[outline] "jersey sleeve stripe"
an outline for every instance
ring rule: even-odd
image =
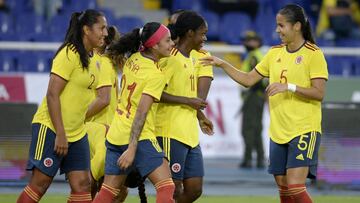
[[[254,68],[257,73],[263,77],[269,77],[262,74],[255,68]]]
[[[68,82],[68,80],[56,73],[52,72],[50,73],[53,74],[59,77],[65,81]]]

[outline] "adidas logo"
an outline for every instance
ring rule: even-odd
[[[296,159],[300,160],[304,160],[303,154],[298,154],[300,155],[296,156]]]
[[[281,62],[281,58],[278,58],[276,62],[279,63]]]

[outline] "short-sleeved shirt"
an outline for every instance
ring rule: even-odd
[[[159,101],[165,85],[165,77],[157,63],[150,59],[142,56],[140,52],[136,52],[126,62],[124,67],[121,81],[120,100],[117,107],[117,113],[115,115],[107,136],[107,140],[114,145],[124,145],[129,143],[131,129],[134,119],[142,94],[147,94],[154,98],[155,101]],[[148,111],[145,123],[141,132],[139,140],[150,139],[156,139],[155,132],[155,121],[156,105],[152,105],[150,110]]]
[[[197,76],[197,78],[204,77],[208,77],[213,78],[213,67],[210,65],[203,65],[201,64],[199,59],[206,57],[211,56],[211,54],[205,50],[201,50],[197,51],[198,50],[193,50],[190,52],[190,56],[195,60],[195,64]]]
[[[102,54],[101,59],[101,74],[99,77],[99,82],[96,89],[98,89],[102,87],[111,87],[110,98],[110,102],[108,106],[102,110],[91,119],[91,121],[103,124],[110,125],[114,116],[117,105],[117,101],[118,81],[118,76],[116,67],[113,64],[108,56]]]
[[[276,82],[285,83],[291,83],[304,88],[311,88],[311,79],[322,78],[328,80],[327,64],[322,51],[315,45],[309,42],[305,42],[301,48],[294,52],[289,52],[284,45],[275,46],[271,48],[260,63],[256,67],[256,71],[265,77],[269,77],[269,84]],[[273,141],[280,144],[286,143],[297,136],[312,131],[321,132],[321,102],[299,96],[292,92],[287,91],[274,95],[269,98],[270,112],[270,136]]]
[[[96,54],[90,57],[90,62],[88,68],[83,68],[80,60],[80,56],[72,45],[68,45],[61,50],[59,52],[53,60],[53,63],[51,73],[56,75],[67,81],[66,85],[60,95],[61,113],[66,135],[69,142],[74,142],[81,139],[86,133],[86,131],[84,123],[88,105],[92,102],[94,89],[97,87],[100,73],[100,58]],[[48,127],[55,132],[56,132],[50,117],[46,97],[45,97],[34,116],[32,123],[40,123]]]
[[[159,136],[172,138],[177,140],[192,147],[199,145],[199,133],[197,117],[197,111],[187,105],[181,104],[159,103],[156,119],[156,135]],[[171,52],[171,56],[166,59],[164,70],[165,72],[167,84],[164,90],[168,94],[176,96],[181,96],[191,98],[197,97],[197,72],[195,67],[196,61],[193,57],[185,57],[178,49],[174,48]]]

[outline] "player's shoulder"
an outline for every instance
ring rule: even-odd
[[[313,51],[317,51],[321,49],[316,45],[315,44],[308,41],[306,41],[304,45],[304,47],[308,49],[309,50]]]
[[[71,44],[67,44],[60,50],[56,56],[56,57],[60,62],[63,61],[74,61],[79,60],[79,55],[75,46]]]
[[[204,49],[199,49],[201,50],[192,50],[190,54],[194,57],[199,58],[211,55],[209,51],[208,53],[208,51]]]

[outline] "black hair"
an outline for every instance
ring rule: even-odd
[[[183,11],[179,16],[174,26],[170,26],[171,33],[172,37],[172,39],[176,39],[178,37],[182,38],[183,37],[184,37],[186,33],[190,30],[196,31],[196,30],[202,26],[206,25],[206,22],[204,18],[200,15],[193,11]]]
[[[305,13],[304,9],[300,6],[295,4],[289,4],[287,5],[281,9],[280,9],[278,13],[286,17],[287,21],[291,23],[291,24],[295,24],[296,22],[300,22],[301,24],[301,31],[304,38],[306,40],[314,44],[315,44],[315,41],[312,32],[311,26],[308,18]]]
[[[174,15],[181,14],[187,10],[184,9],[177,9],[179,10],[175,10],[169,17],[168,19],[170,22],[171,17]]]
[[[115,41],[119,40],[120,38],[120,34],[116,27],[112,25],[107,28],[108,34],[105,38],[104,41],[105,39],[105,45],[108,46],[114,42]]]
[[[130,172],[127,177],[124,184],[126,187],[133,188],[137,187],[138,189],[138,194],[140,198],[140,202],[143,203],[147,203],[147,197],[145,191],[145,186],[144,181],[145,179],[140,175],[139,171],[135,169]]]
[[[71,49],[78,52],[79,53],[82,66],[85,69],[87,69],[89,65],[89,55],[86,50],[83,43],[83,26],[87,26],[90,27],[94,25],[94,24],[98,22],[98,17],[103,16],[104,16],[104,14],[98,11],[91,9],[89,9],[82,12],[74,12],[71,16],[70,22],[66,32],[65,39],[64,41],[57,51],[55,55],[55,56],[66,46]]]
[[[122,36],[118,41],[111,45],[108,49],[109,52],[113,54],[126,56],[134,53],[138,51],[141,45],[145,43],[157,30],[160,26],[161,24],[157,22],[150,22],[146,24],[145,24],[141,31],[140,32],[140,28],[137,28],[130,32]]]

